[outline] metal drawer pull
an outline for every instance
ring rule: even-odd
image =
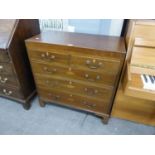
[[[98,93],[99,92],[96,88],[95,90],[93,89],[86,88],[84,89],[86,93],[87,92],[89,95],[93,95]]]
[[[92,69],[96,69],[102,66],[104,64],[101,62],[97,62],[94,58],[91,62],[91,60],[86,60],[86,64],[88,68]]]
[[[46,67],[44,67],[43,70],[49,73],[53,73],[52,74],[56,72],[58,70],[55,68],[51,70],[50,70]]]
[[[74,101],[73,95],[71,94],[70,93],[68,100],[70,101]]]
[[[3,84],[7,82],[8,78],[4,78],[2,79],[1,75],[0,78],[0,82],[3,83]]]
[[[96,104],[88,103],[87,101],[83,101],[83,104],[89,108],[97,107],[96,106]]]
[[[41,56],[42,58],[51,59],[49,60],[54,60],[55,59],[55,55],[50,55],[47,51],[46,53],[42,53]]]
[[[3,89],[3,93],[8,96],[12,94],[12,91],[8,91],[8,93],[6,89]]]
[[[92,81],[96,81],[101,79],[100,75],[97,75],[95,79],[91,78],[90,78],[88,74],[85,74],[84,77],[89,80]]]
[[[70,88],[75,88],[75,86],[74,86],[72,81],[68,81],[67,87]]]
[[[59,94],[58,96],[57,94],[55,97],[54,95],[54,100],[59,100],[60,98]]]

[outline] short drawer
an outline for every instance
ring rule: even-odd
[[[45,63],[37,63],[33,62],[32,65],[32,67],[34,71],[34,73],[42,74],[52,76],[58,76],[70,78],[77,80],[81,80],[85,82],[88,82],[93,84],[106,85],[113,86],[115,83],[116,78],[117,74],[116,75],[113,73],[108,74],[104,72],[99,72],[99,73],[94,70],[85,69],[81,68],[76,68],[68,67],[64,65],[57,65]]]
[[[79,66],[83,67],[87,69],[96,71],[97,72],[103,72],[107,74],[117,74],[117,73],[119,70],[120,65],[120,61],[113,60],[109,58],[105,59],[98,58],[92,57],[86,57],[80,56],[82,57],[76,56],[73,55],[71,59],[72,60],[71,63],[71,67],[73,68]]]
[[[17,89],[13,88],[0,85],[0,94],[1,96],[10,97],[23,99],[23,95],[21,93],[19,88],[15,88]]]
[[[4,75],[2,74],[9,75],[13,75],[14,74],[12,64],[10,63],[0,63],[0,75]]]
[[[110,102],[100,101],[94,100],[87,98],[82,97],[77,95],[73,95],[72,93],[66,93],[58,91],[47,90],[46,88],[40,87],[39,88],[39,95],[47,101],[55,103],[59,103],[64,105],[76,108],[81,109],[87,110],[92,112],[107,113],[108,111]]]
[[[0,85],[7,86],[19,87],[19,84],[16,77],[13,75],[4,75],[0,74]]]
[[[33,60],[36,61],[42,61],[50,63],[61,63],[67,65],[70,63],[68,62],[70,58],[69,59],[69,55],[61,53],[62,54],[52,52],[38,51],[29,51],[29,55],[31,56],[29,56],[33,62]]]
[[[52,89],[60,90],[64,91],[64,90],[69,92],[72,93],[74,92],[75,93],[84,95],[89,96],[92,98],[100,99],[104,99],[106,101],[110,101],[110,100],[112,96],[113,89],[108,88],[104,88],[93,86],[87,85],[86,83],[84,84],[78,83],[71,79],[66,80],[64,79],[53,78],[51,77],[38,75],[37,77],[36,75],[36,82],[38,86],[46,87]]]
[[[5,51],[0,49],[0,62],[9,62],[10,60],[8,53],[8,52]]]

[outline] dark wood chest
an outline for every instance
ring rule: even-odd
[[[37,88],[40,100],[40,105],[44,106],[46,102],[49,102],[59,104],[70,107],[91,112],[102,117],[105,123],[108,119],[109,118],[116,90],[122,66],[125,56],[125,51],[124,42],[123,38],[117,37],[113,37],[94,35],[83,34],[64,32],[53,32],[43,32],[42,34],[38,35],[26,40],[26,44]]]
[[[40,33],[39,24],[38,20],[18,20],[11,19],[7,20],[0,20],[0,96],[9,98],[19,102],[20,103],[22,103],[24,108],[27,109],[30,107],[30,99],[34,96],[35,92],[35,87],[33,78],[28,58],[25,45],[24,40]]]

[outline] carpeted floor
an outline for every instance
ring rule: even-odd
[[[52,105],[48,105],[47,104],[45,108],[41,108],[38,104],[38,98],[34,98],[31,109],[27,111],[23,109],[21,105],[9,100],[0,97],[0,134],[3,135],[9,134],[13,135],[18,134],[18,135],[29,134],[31,135],[36,134],[63,134],[87,134],[96,135],[100,134],[107,135],[125,134],[129,135],[134,134],[155,134],[155,127],[138,124],[128,121],[118,119],[114,118],[111,118],[108,125],[104,125],[101,120],[101,119],[93,115],[87,113],[66,108],[58,106]]]

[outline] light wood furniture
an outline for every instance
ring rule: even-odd
[[[127,54],[126,59],[121,78],[118,90],[115,99],[112,114],[115,117],[117,117],[133,121],[150,125],[155,125],[155,92],[149,90],[143,89],[143,86],[140,75],[143,74],[155,75],[155,21],[153,20],[130,20],[128,27],[126,36]]]
[[[103,117],[103,122],[107,123],[110,114],[113,101],[119,78],[126,52],[125,50],[123,38],[115,37],[108,37],[104,36],[83,34],[64,32],[56,32],[49,31],[41,34],[30,39],[26,40],[26,44],[37,88],[40,100],[40,105],[45,107],[45,103],[48,102],[59,104],[70,107],[91,112],[99,116]]]
[[[40,33],[39,24],[38,20],[15,20],[11,19],[7,20],[2,20],[1,18],[0,23],[0,96],[3,97],[17,101],[22,104],[25,109],[29,109],[30,105],[30,99],[34,96],[35,92],[35,87],[33,78],[25,46],[24,41],[26,39]]]

